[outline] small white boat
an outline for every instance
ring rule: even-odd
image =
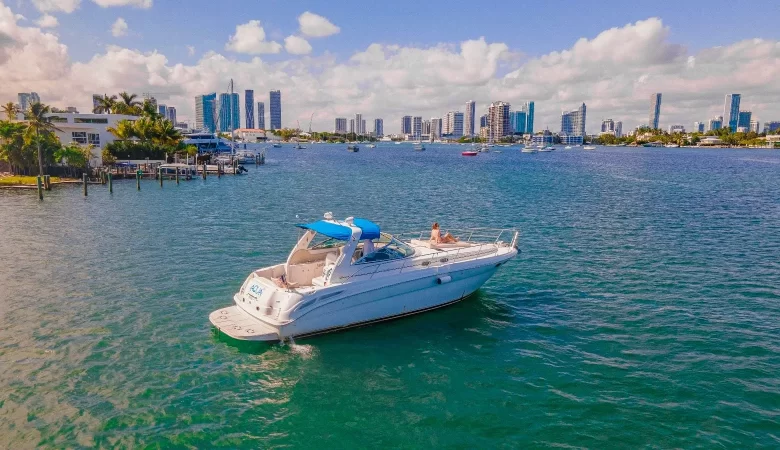
[[[306,149],[306,147],[301,145],[299,142],[294,148],[295,149]]]
[[[368,143],[367,148],[376,148],[376,145],[374,144],[369,144]]]
[[[218,309],[210,314],[209,319],[220,332],[237,340],[276,341],[325,333],[402,317],[431,310],[458,302],[477,290],[504,264],[517,255],[518,231],[478,229],[449,231],[462,239],[453,244],[433,244],[428,239],[430,230],[415,233],[407,239],[381,232],[378,225],[368,220],[349,217],[342,221],[333,219],[332,214],[326,212],[324,220],[296,225],[305,231],[288,256],[286,262],[252,271],[233,298],[234,304]]]
[[[359,150],[359,149],[358,145],[352,144],[350,145],[348,145],[347,150],[349,152],[358,152]]]
[[[595,146],[587,145],[583,147],[583,150],[595,150],[596,148]]]
[[[282,146],[282,144],[277,142],[272,145],[273,148],[281,148]]]
[[[413,147],[414,151],[425,151],[426,149],[426,147],[422,144],[423,143],[418,141],[418,142],[415,143]]]
[[[486,143],[483,143],[480,148],[479,152],[483,153],[487,153],[490,152],[490,145]]]
[[[565,146],[564,148],[565,150],[569,150],[573,148],[572,146]]]
[[[396,145],[401,145],[401,142],[400,141],[396,141],[395,144]]]
[[[555,148],[551,146],[547,146],[537,150],[540,152],[551,152],[555,150]]]
[[[677,144],[673,144],[671,143],[664,146],[667,148],[679,148],[679,145]]]
[[[521,149],[521,153],[537,153],[539,150],[535,148],[531,147],[524,147],[522,148]]]

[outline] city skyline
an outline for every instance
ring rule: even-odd
[[[277,89],[286,92],[283,125],[306,124],[313,113],[313,129],[330,129],[334,117],[349,116],[356,109],[369,116],[395,118],[412,111],[422,117],[440,117],[446,111],[463,110],[466,100],[476,101],[475,121],[492,101],[501,100],[515,105],[530,97],[537,101],[535,130],[556,129],[562,107],[584,101],[595,117],[620,117],[627,129],[647,123],[647,99],[654,92],[663,92],[664,106],[659,128],[723,115],[723,95],[739,91],[750,107],[741,107],[762,123],[780,118],[780,87],[772,82],[780,76],[780,32],[730,19],[732,26],[714,39],[695,38],[704,25],[681,20],[677,10],[662,5],[651,13],[644,6],[631,13],[616,13],[578,24],[544,39],[527,35],[523,40],[505,31],[506,27],[478,23],[462,32],[435,24],[409,37],[360,34],[346,16],[343,6],[308,11],[297,5],[284,5],[273,11],[250,11],[248,19],[231,19],[224,32],[208,41],[194,33],[182,32],[174,37],[188,41],[175,48],[154,36],[151,15],[171,8],[159,2],[146,1],[141,8],[122,7],[124,0],[100,8],[91,1],[70,2],[76,6],[64,11],[61,0],[31,3],[0,0],[0,31],[11,43],[0,66],[9,79],[0,86],[0,98],[16,99],[18,92],[38,92],[47,103],[59,108],[74,106],[83,111],[89,111],[88,101],[93,92],[154,92],[160,103],[177,105],[179,118],[192,122],[197,117],[192,98],[205,92],[221,92],[231,77],[236,81],[236,91],[251,89],[258,93]],[[119,15],[126,19],[127,30],[112,36],[109,28]],[[78,21],[105,20],[105,27],[73,27]],[[598,121],[588,122],[588,134],[599,132]],[[532,5],[534,11],[550,9],[547,5]],[[82,28],[87,28],[91,39],[79,35]],[[414,75],[421,70],[430,75],[422,78]],[[509,6],[509,13],[519,11],[519,6]]]

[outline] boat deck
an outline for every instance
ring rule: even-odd
[[[251,316],[234,305],[234,306],[223,308],[215,311],[210,314],[209,319],[217,328],[221,332],[233,338],[241,340],[260,341],[275,341],[279,340],[278,331],[272,327]]]

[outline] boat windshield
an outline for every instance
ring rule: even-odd
[[[335,248],[340,247],[345,245],[345,241],[329,237],[322,234],[317,233],[308,246],[308,249],[322,249]]]
[[[377,250],[364,256],[355,262],[355,264],[361,264],[407,258],[414,254],[414,249],[389,235],[382,233],[380,238],[373,240],[374,244],[379,248]]]

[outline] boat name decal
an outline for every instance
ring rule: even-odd
[[[249,291],[259,296],[261,296],[263,292],[262,288],[259,286],[255,284],[254,284],[252,285],[251,285]]]

